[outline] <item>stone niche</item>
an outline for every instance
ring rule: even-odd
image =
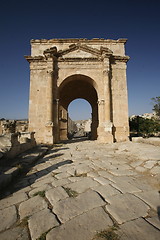
[[[125,44],[127,39],[110,40],[108,39],[51,39],[49,40],[44,39],[40,40],[31,40],[31,56],[25,56],[26,60],[30,63],[30,89],[29,112],[29,131],[35,132],[35,137],[37,142],[51,144],[67,139],[68,127],[68,106],[74,99],[81,98],[86,100],[91,104],[92,110],[91,139],[95,139],[103,143],[108,143],[124,141],[128,140],[129,133],[128,114],[128,104],[126,74],[126,64],[129,59],[125,54]]]

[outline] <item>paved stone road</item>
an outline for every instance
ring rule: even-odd
[[[79,141],[70,143],[57,145],[52,149],[42,158],[38,160],[26,175],[18,179],[2,196],[0,203],[0,239],[3,240],[45,240],[99,240],[104,238],[98,237],[97,232],[103,231],[109,229],[113,224],[117,228],[116,232],[121,240],[160,240],[160,147],[145,144],[128,142],[129,143],[101,144],[96,141]]]

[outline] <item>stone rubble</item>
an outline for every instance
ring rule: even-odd
[[[126,142],[128,143],[102,144],[93,141],[75,142],[58,145],[49,150],[44,157],[39,158],[25,175],[20,176],[1,194],[0,207],[0,239],[3,240],[38,240],[42,238],[48,240],[99,240],[95,238],[97,232],[105,230],[116,224],[117,228],[117,234],[124,240],[158,240],[160,235],[160,171],[159,167],[160,159],[160,147],[147,144]],[[32,152],[28,159],[33,157]],[[144,171],[139,171],[140,168],[144,168]]]

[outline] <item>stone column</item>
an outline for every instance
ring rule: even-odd
[[[126,64],[130,57],[126,56],[121,56],[123,57],[118,56],[114,56],[114,64],[112,64],[112,77],[113,81],[112,85],[112,89],[113,103],[112,102],[113,108],[113,117],[114,129],[113,133],[114,135],[115,141],[119,142],[124,141],[128,141],[129,139],[129,131],[128,112],[128,99],[127,88],[126,69]]]
[[[105,54],[104,56],[103,67],[103,93],[101,93],[101,96],[102,98],[98,100],[99,114],[99,119],[98,136],[98,140],[102,141],[100,142],[112,143],[113,141],[112,127],[113,125],[111,121],[111,95],[110,76],[110,64],[109,59],[110,55]]]
[[[54,104],[54,121],[53,119],[54,123],[54,142],[57,143],[59,142],[59,99],[57,98],[53,100]]]
[[[52,71],[51,69],[47,71],[48,75],[47,84],[48,88],[47,95],[47,107],[46,105],[47,111],[47,121],[45,127],[46,125],[46,142],[50,144],[53,144],[54,140],[53,139],[53,69]]]

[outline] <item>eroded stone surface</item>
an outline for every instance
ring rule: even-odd
[[[88,189],[93,188],[91,187],[98,186],[99,184],[99,183],[95,181],[91,178],[87,177],[82,178],[80,181],[79,181],[72,183],[66,185],[66,187],[71,188],[73,190],[79,192],[77,193],[81,193],[87,190]]]
[[[119,224],[121,224],[127,221],[135,219],[142,216],[143,217],[147,216],[147,212],[149,209],[149,207],[142,201],[133,195],[128,193],[126,194],[122,194],[121,196],[117,195],[109,197],[108,200],[110,203],[110,205],[106,205],[106,208],[109,213],[114,217]]]
[[[108,184],[109,185],[101,186],[94,187],[91,189],[93,189],[101,195],[105,200],[107,202],[108,197],[113,196],[117,194],[120,194],[121,196],[120,192],[121,191],[119,191],[113,187]]]
[[[17,220],[17,212],[15,206],[11,206],[2,210],[0,210],[0,231],[6,230],[7,229],[11,227]]]
[[[19,209],[20,218],[21,220],[26,217],[31,215],[45,208],[47,208],[47,204],[43,198],[39,196],[34,196],[36,197],[33,197],[26,201],[20,204]]]
[[[127,193],[128,191],[128,193],[141,192],[141,190],[137,188],[137,187],[130,183],[124,180],[123,181],[123,176],[122,178],[120,177],[119,176],[118,181],[115,182],[117,183],[111,183],[111,187],[112,186],[117,189],[123,193]]]
[[[48,184],[42,184],[42,186],[35,188],[29,192],[29,196],[32,197],[39,192],[45,191],[44,192],[50,189],[52,187]]]
[[[2,233],[0,233],[0,239],[3,240],[30,240],[30,239],[27,228],[17,227],[10,229]]]
[[[160,218],[157,214],[156,216],[150,217],[145,219],[146,221],[155,227],[160,230]]]
[[[73,240],[80,240],[84,239],[87,240],[91,240],[97,231],[99,231],[105,229],[113,224],[111,220],[105,211],[100,207],[98,207],[83,214],[65,223],[58,228],[56,228],[50,231],[47,235],[46,240]]]
[[[63,223],[73,218],[74,217],[79,215],[85,212],[95,208],[101,206],[105,205],[105,203],[97,193],[93,191],[90,190],[86,192],[79,195],[78,197],[74,198],[68,198],[60,201],[53,207],[53,211],[58,217],[62,223]]]
[[[159,231],[151,225],[144,220],[145,219],[140,218],[139,219],[135,219],[137,220],[127,222],[122,225],[121,226],[121,230],[119,231],[119,235],[121,236],[123,240],[129,240],[127,239],[134,240],[158,240],[160,236],[160,231]]]
[[[61,187],[55,187],[57,188],[53,188],[47,191],[45,195],[46,195],[47,198],[53,207],[58,201],[59,201],[68,197],[68,195],[65,190]]]
[[[148,191],[136,193],[134,194],[137,196],[141,199],[147,204],[150,206],[155,210],[157,210],[157,207],[160,206],[160,194],[158,190],[151,190],[153,191]]]
[[[56,216],[47,209],[44,209],[36,213],[30,218],[28,222],[29,222],[29,228],[31,235],[32,240],[35,240],[39,238],[42,234],[46,232],[50,229],[59,225],[59,221],[58,223]]]
[[[13,205],[24,201],[28,199],[27,194],[22,192],[21,193],[17,193],[17,194],[7,198],[0,200],[0,209],[2,209]]]

